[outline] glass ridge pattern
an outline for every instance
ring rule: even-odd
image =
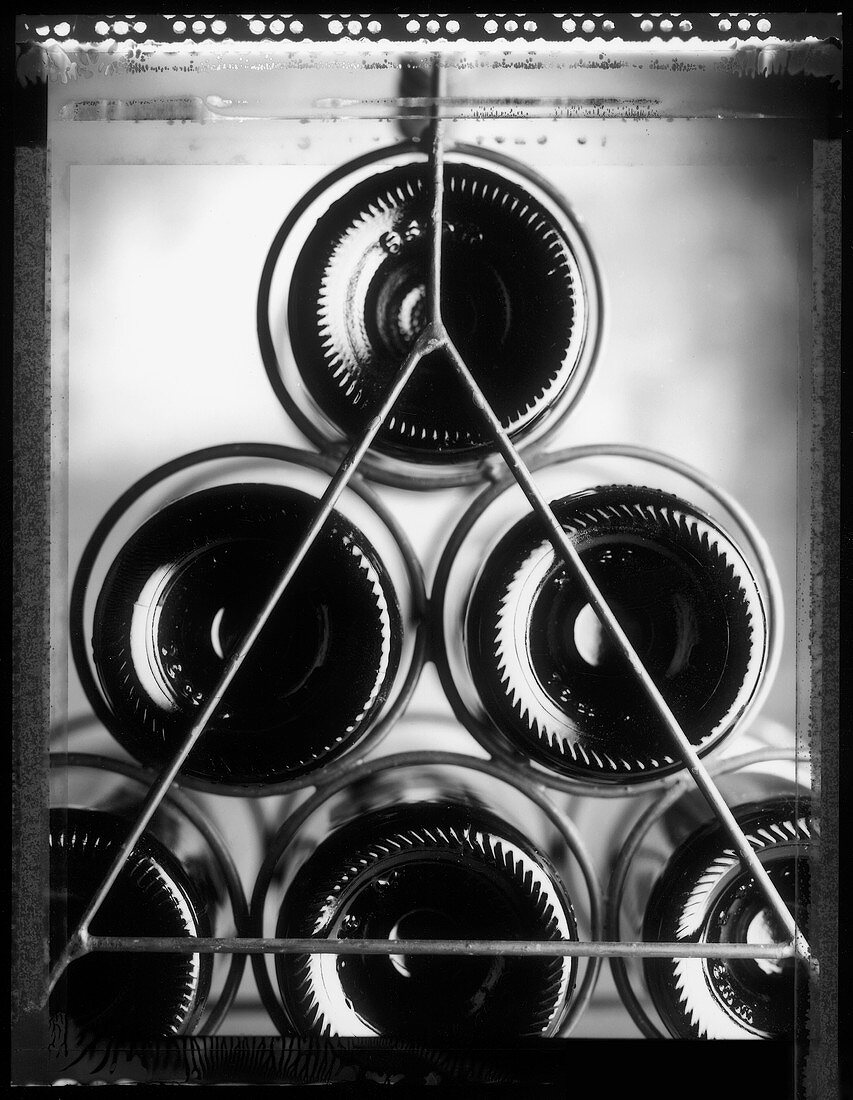
[[[475,588],[467,618],[471,666],[482,700],[505,735],[550,769],[611,782],[639,780],[677,768],[651,705],[626,675],[624,664],[592,618],[584,594],[537,529],[533,516],[516,523],[494,550]],[[657,679],[665,682],[671,703],[692,742],[705,753],[732,728],[757,687],[764,664],[765,617],[756,583],[739,551],[710,517],[677,497],[647,488],[621,485],[597,488],[552,502],[553,509],[628,628],[636,649]]]
[[[153,955],[143,960],[122,957],[120,971],[96,953],[81,959],[65,973],[51,1000],[51,1011],[60,1011],[65,1000],[74,1007],[73,1021],[79,1032],[105,1036],[116,1026],[123,1036],[178,1034],[191,1029],[201,1014],[210,987],[212,960],[201,955]],[[197,884],[166,846],[152,834],[145,834],[122,870],[122,874],[95,922],[103,930],[118,926],[130,934],[209,935],[211,930],[206,898],[202,897]],[[51,904],[52,954],[61,949],[62,920],[83,910],[88,892],[99,882],[124,831],[125,819],[107,810],[53,809],[50,814],[51,900],[64,898],[67,909]]]
[[[496,937],[511,938],[512,929],[534,928],[545,941],[578,938],[572,905],[545,855],[484,807],[430,800],[369,812],[335,831],[312,854],[288,888],[278,919],[277,934],[330,937],[411,939],[419,924],[429,937],[444,932],[463,940],[467,929],[486,929]],[[428,1035],[440,1041],[472,1040],[498,1034],[552,1034],[562,1018],[575,984],[576,964],[568,957],[502,960],[499,956],[436,961],[428,968],[417,965],[415,955],[392,955],[385,961],[353,958],[345,960],[307,954],[276,957],[276,971],[289,1016],[298,1030],[325,1034]]]
[[[421,360],[439,349],[446,350],[459,376],[467,384],[472,402],[494,432],[496,446],[536,512],[547,527],[556,549],[589,589],[591,604],[654,703],[686,758],[687,769],[730,836],[741,860],[750,870],[791,940],[786,944],[701,946],[703,955],[718,958],[739,954],[749,957],[779,958],[798,955],[811,961],[809,946],[750,844],[650,677],[621,627],[567,539],[552,510],[537,489],[528,470],[466,366],[441,321],[440,306],[442,216],[444,168],[442,119],[436,114],[432,123],[431,162],[433,172],[432,249],[428,298],[428,320],[405,359],[380,408],[346,454],[321,499],[316,514],[279,583],[240,646],[236,647],[215,690],[206,702],[180,750],[151,787],[135,825],[117,853],[109,872],[84,912],[77,928],[51,970],[47,989],[51,992],[70,962],[92,950],[153,949],[155,942],[105,937],[93,942],[88,927],[121,872],[135,845],[198,739],[203,735],[228,688],[339,498]],[[681,944],[576,943],[566,947],[521,941],[499,945],[503,954],[521,954],[545,946],[547,953],[574,955],[644,955],[673,958],[681,955]],[[155,941],[157,949],[189,953],[200,951],[299,952],[297,942],[231,937],[214,941],[187,937]],[[491,954],[488,941],[465,941],[462,952],[455,941],[412,941],[412,950],[425,954],[477,953],[478,944]],[[348,946],[338,941],[320,949],[337,953],[364,951],[364,943],[370,943],[370,953],[393,954],[411,949],[405,941],[351,941]],[[441,65],[434,67],[435,102],[441,102]]]
[[[450,334],[486,390],[489,401],[514,438],[542,419],[572,381],[584,349],[585,291],[571,246],[554,214],[545,209],[524,184],[501,176],[497,166],[468,159],[446,163],[443,238],[442,315]],[[288,325],[294,356],[304,385],[330,420],[350,437],[358,432],[427,320],[426,274],[430,244],[428,163],[418,161],[378,172],[355,185],[319,218],[302,247],[291,277]],[[445,356],[439,352],[423,363],[375,440],[374,449],[429,464],[489,453],[491,442]]]
[[[702,960],[679,957],[667,960],[644,960],[646,979],[655,1005],[671,1035],[681,1038],[740,1038],[744,1033],[759,1038],[791,1038],[804,1029],[783,1009],[795,1004],[795,976],[790,963],[708,958]],[[687,942],[724,943],[771,935],[777,931],[749,875],[744,873],[732,848],[727,845],[717,822],[711,822],[686,838],[678,848],[651,893],[646,909],[643,938],[673,938]],[[810,801],[779,797],[738,807],[737,818],[799,920],[805,922],[810,898],[810,879],[807,855],[812,833]],[[799,852],[804,859],[801,875],[796,877],[795,862]]]
[[[168,758],[193,712],[214,686],[226,657],[284,565],[310,517],[314,499],[301,491],[237,483],[187,495],[158,511],[127,541],[107,574],[97,603],[92,647],[113,734],[136,758],[155,765]],[[360,738],[385,696],[398,666],[399,613],[391,586],[383,583],[381,564],[365,535],[338,513],[315,545],[311,574],[300,588],[282,599],[255,653],[255,669],[264,687],[261,700],[238,684],[187,763],[186,774],[207,778],[219,775],[248,788],[306,772],[333,759]],[[337,667],[346,658],[351,672],[345,689],[336,687]],[[252,737],[253,752],[245,752],[246,737]]]

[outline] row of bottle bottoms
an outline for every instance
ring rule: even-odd
[[[538,519],[516,503],[514,518],[486,522],[512,495],[507,488],[483,511],[476,502],[448,543],[427,602],[421,572],[395,522],[357,493],[344,494],[278,602],[181,771],[184,779],[243,794],[322,773],[324,767],[352,750],[401,708],[424,660],[434,660],[455,715],[491,751],[529,760],[551,775],[597,786],[653,782],[682,766],[665,724],[595,611],[580,580],[558,557]],[[72,592],[71,641],[78,675],[96,715],[135,760],[159,767],[172,758],[277,584],[315,513],[327,474],[296,461],[283,461],[282,484],[269,472],[277,463],[261,459],[247,472],[248,455],[234,469],[200,461],[155,485],[160,498],[140,497],[98,532],[83,557]],[[554,513],[688,738],[703,753],[719,745],[760,706],[775,670],[768,596],[745,553],[712,516],[683,498],[660,489],[613,483],[551,499]]]
[[[576,809],[580,825],[589,799],[565,800],[565,810],[549,809],[497,774],[459,765],[397,765],[391,756],[383,766],[312,800],[310,813],[285,820],[275,835],[257,832],[262,862],[246,919],[235,921],[222,859],[185,808],[188,797],[204,805],[204,796],[167,795],[90,926],[92,936],[169,937],[243,935],[283,938],[411,940],[572,940],[602,937],[591,924],[592,898],[559,822]],[[558,1035],[582,987],[583,962],[574,956],[428,955],[403,951],[389,954],[284,953],[251,956],[258,988],[275,998],[274,1021],[284,1033],[344,1036],[397,1036],[437,1042]],[[686,786],[645,832],[604,911],[607,938],[696,944],[782,944],[786,935],[697,789]],[[622,994],[632,1014],[636,1004],[663,1034],[688,1038],[789,1037],[806,1017],[807,975],[796,958],[647,958],[621,963]],[[81,1036],[113,1038],[186,1034],[202,1029],[228,955],[94,951],[70,964],[51,996],[50,1011]],[[127,767],[114,772],[103,759],[81,756],[52,768],[54,790],[50,815],[51,957],[56,960],[139,810],[145,786]],[[718,784],[801,930],[807,930],[811,810],[790,758],[761,761],[720,774]],[[629,818],[654,804],[651,795],[623,802],[623,827],[602,839],[604,869],[616,869]]]

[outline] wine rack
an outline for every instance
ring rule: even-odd
[[[593,995],[601,959],[696,957],[705,958],[799,959],[816,968],[809,945],[714,782],[729,767],[757,762],[773,755],[758,753],[724,763],[706,764],[692,744],[562,526],[533,475],[542,460],[525,456],[495,413],[442,319],[442,224],[445,199],[446,153],[444,68],[438,58],[432,64],[428,101],[434,114],[421,142],[428,168],[431,214],[428,227],[429,269],[425,300],[426,320],[374,414],[348,446],[327,446],[316,464],[329,478],[311,522],[263,607],[228,660],[219,682],[205,698],[178,751],[152,782],[142,810],[51,973],[50,988],[73,961],[90,952],[161,952],[226,954],[238,958],[312,952],[342,955],[565,955],[586,959],[586,968],[560,1035],[569,1035]],[[263,936],[235,896],[241,927],[234,936],[145,938],[90,935],[88,928],[162,800],[175,788],[181,768],[206,731],[240,669],[251,664],[253,647],[285,591],[298,581],[298,569],[360,468],[377,475],[368,451],[424,359],[440,352],[448,359],[482,429],[491,440],[508,473],[503,476],[493,458],[487,476],[495,482],[494,495],[511,484],[517,487],[558,557],[582,591],[669,736],[673,758],[684,765],[687,774],[667,778],[656,815],[691,783],[703,793],[742,863],[752,875],[788,936],[787,943],[694,945],[621,941],[618,926],[605,920],[604,898],[582,836],[565,814],[556,814],[546,792],[589,793],[589,789],[530,766],[519,766],[516,755],[496,750],[492,741],[479,741],[491,757],[485,760],[436,751],[422,751],[362,762],[363,752],[347,755],[314,777],[278,784],[275,792],[285,795],[315,783],[318,791],[289,817],[274,844],[281,850],[316,805],[357,779],[368,778],[394,766],[465,766],[497,778],[519,789],[553,819],[580,870],[588,896],[591,936],[578,941],[350,940],[281,939]],[[774,671],[779,657],[782,592],[769,552],[748,516],[727,493],[697,471],[644,448],[623,447],[625,455],[654,463],[673,463],[678,473],[692,479],[734,516],[757,562],[768,601],[768,664]],[[407,707],[429,646],[435,644],[436,590],[446,583],[448,568],[440,568],[429,603],[410,546],[406,550],[419,628],[409,671],[400,694],[361,748],[377,743]],[[650,819],[648,813],[632,830],[610,889],[620,893],[626,862]],[[630,994],[621,983],[620,991],[644,1035],[658,1035]],[[281,1013],[271,986],[259,978],[262,1000],[274,1022]],[[642,790],[616,786],[595,793],[597,797],[630,798]],[[206,1030],[212,1034],[226,1015],[227,1004],[219,1005]],[[619,453],[620,447],[592,445],[578,454]],[[274,863],[271,855],[258,883],[262,895]],[[236,991],[237,978],[229,981],[227,1001]],[[427,487],[410,478],[407,487]],[[488,493],[475,503],[485,508]]]
[[[277,604],[333,510],[338,499],[423,358],[438,350],[447,352],[476,409],[495,440],[496,446],[563,560],[583,586],[587,596],[669,732],[676,750],[724,825],[742,861],[761,885],[769,904],[792,939],[785,948],[769,943],[753,950],[769,951],[772,958],[798,951],[808,960],[810,951],[743,832],[719,794],[707,770],[634,650],[633,646],[540,491],[505,428],[488,403],[440,319],[441,288],[442,210],[444,191],[444,132],[440,115],[432,125],[430,171],[433,192],[431,254],[428,294],[430,320],[404,361],[397,376],[368,425],[347,452],[330,481],[308,529],[267,602],[228,661],[219,683],[208,695],[179,751],[154,785],[139,816],[54,969],[50,984],[84,950],[118,949],[133,946],[120,940],[89,940],[86,931],[122,867],[195,744],[201,738]],[[280,941],[247,942],[240,937],[212,943],[189,937],[159,942],[134,941],[135,949],[205,950],[260,951],[304,950],[306,945]],[[412,949],[412,942],[370,942],[370,950],[392,954]],[[334,944],[339,953],[362,951],[368,944],[356,941]],[[505,949],[510,953],[534,950],[529,943],[519,943]],[[442,940],[430,945],[437,953],[454,948]],[[719,946],[706,948],[709,955],[725,956],[727,949]],[[675,953],[682,948],[674,943],[657,948]],[[605,945],[610,955],[621,951],[621,944]],[[434,94],[440,104],[443,91],[437,82]],[[469,941],[467,950],[474,953],[480,945]],[[635,943],[632,950],[641,955],[645,947]],[[437,65],[434,78],[438,81],[442,70]]]

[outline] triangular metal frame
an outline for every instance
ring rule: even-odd
[[[433,189],[431,255],[428,288],[429,321],[413,345],[383,403],[345,455],[319,502],[317,512],[274,590],[239,646],[232,652],[219,683],[202,708],[174,758],[150,788],[137,819],[49,975],[48,996],[69,964],[90,951],[173,951],[181,953],[323,953],[502,954],[649,957],[740,957],[774,959],[797,956],[816,965],[804,936],[700,758],[678,722],[537,485],[513,443],[454,344],[442,320],[440,299],[444,165],[444,125],[440,113],[444,73],[438,57],[433,69],[431,137],[429,159]],[[577,941],[418,941],[355,940],[335,941],[235,937],[217,938],[184,937],[161,938],[91,937],[89,927],[124,865],[195,744],[205,732],[227,690],[390,412],[422,359],[438,350],[444,350],[483,422],[493,434],[496,446],[535,513],[541,520],[556,552],[584,589],[586,597],[663,722],[688,771],[728,835],[742,863],[753,876],[789,938],[789,943],[760,945]]]

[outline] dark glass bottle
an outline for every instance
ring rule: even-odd
[[[506,429],[514,435],[528,431],[565,395],[579,369],[587,340],[588,296],[575,256],[576,234],[571,217],[498,166],[450,156],[445,166],[441,311],[449,333]],[[359,432],[374,412],[427,321],[432,199],[428,164],[422,161],[394,165],[356,184],[320,214],[295,262],[286,317],[291,348],[302,382],[326,418],[347,436]],[[456,463],[494,448],[443,351],[423,361],[375,439],[375,451],[427,464]]]
[[[276,935],[392,939],[577,939],[577,927],[573,906],[551,861],[521,833],[483,806],[436,792],[435,798],[389,805],[358,815],[330,833],[301,866],[287,888],[279,911]],[[575,984],[576,960],[562,957],[428,956],[399,954],[386,956],[334,955],[277,955],[276,971],[285,1011],[296,1033],[407,1037],[427,1041],[469,1041],[555,1034],[564,1016]]]
[[[70,963],[49,999],[51,1015],[69,1022],[81,1040],[166,1036],[191,1032],[200,1020],[211,986],[213,956],[203,954],[94,952]],[[200,854],[179,814],[163,805],[138,842],[88,929],[92,935],[178,937],[215,935],[225,901],[225,886],[213,860]],[[140,806],[137,790],[117,788],[98,808],[53,808],[50,812],[50,956],[53,965],[106,873]]]
[[[472,678],[489,719],[514,746],[553,771],[597,784],[643,782],[679,767],[666,729],[590,605],[581,586],[556,555],[535,516],[518,521],[489,555],[469,601],[465,625],[465,642]],[[766,661],[766,623],[761,597],[751,571],[737,547],[710,517],[680,498],[654,489],[622,485],[593,489],[551,503],[560,522],[691,742],[705,753],[730,732],[756,693]]]
[[[105,720],[122,745],[144,764],[159,764],[171,758],[224,671],[226,662],[271,594],[316,509],[317,500],[300,490],[273,485],[249,483],[222,485],[186,495],[158,511],[128,539],[106,575],[95,608],[92,645],[94,663],[108,711]],[[182,774],[209,782],[251,788],[304,775],[340,755],[367,731],[388,695],[400,658],[400,615],[394,589],[366,536],[336,511],[312,547],[228,690],[202,739],[189,756]]]
[[[792,958],[777,960],[740,958],[718,959],[644,959],[644,973],[650,996],[668,1032],[678,1038],[791,1038],[802,1033],[807,1012],[808,976],[800,962]],[[646,907],[643,934],[644,939],[698,943],[785,943],[788,938],[751,875],[742,866],[721,826],[714,820],[694,831],[674,852],[656,882]],[[771,879],[807,937],[810,894],[809,847],[812,830],[811,806],[808,798],[775,797],[741,805],[735,815]]]

